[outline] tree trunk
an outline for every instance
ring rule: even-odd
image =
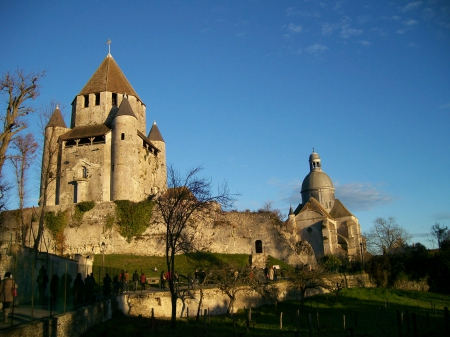
[[[231,315],[232,314],[234,310],[233,310],[234,308],[235,296],[230,296],[230,302],[227,309],[227,315]]]

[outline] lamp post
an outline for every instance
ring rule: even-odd
[[[363,244],[361,241],[360,246],[361,256],[362,268],[364,271],[364,261],[363,248]]]
[[[106,245],[105,242],[102,242],[100,249],[101,249],[102,255],[102,279],[104,275],[104,254],[106,249]]]

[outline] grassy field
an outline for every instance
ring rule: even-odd
[[[131,275],[136,269],[139,273],[144,272],[147,277],[159,277],[162,270],[167,270],[165,257],[125,255],[117,254],[109,254],[104,257],[105,274],[107,272],[113,276],[121,270],[127,270]],[[249,261],[249,255],[245,254],[225,254],[196,252],[189,254],[175,256],[175,263],[176,269],[180,275],[187,275],[194,272],[197,269],[206,269],[211,266],[223,263],[234,266],[245,266]],[[102,255],[98,254],[94,256],[94,274],[97,278],[97,283],[99,283],[102,273]],[[269,256],[268,262],[270,265],[275,264],[279,264],[283,269],[292,268],[283,262],[275,259]],[[154,270],[155,266],[157,269],[156,273]]]
[[[163,320],[138,317],[129,317],[116,313],[113,319],[98,326],[86,333],[84,337],[101,336],[150,336],[154,335],[175,336],[272,336],[276,335],[293,336],[399,336],[399,315],[403,315],[402,332],[401,336],[445,336],[444,307],[450,307],[450,296],[429,293],[401,291],[384,289],[357,288],[342,290],[336,304],[334,304],[334,294],[313,296],[307,299],[303,309],[298,301],[288,301],[258,308],[253,308],[248,330],[246,325],[246,313],[242,308],[233,318],[222,316],[201,317],[198,323],[192,317],[188,323],[185,318],[178,320],[176,329],[171,329],[169,320]],[[297,311],[299,315],[297,320]]]

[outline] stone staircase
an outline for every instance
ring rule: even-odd
[[[251,258],[251,264],[252,268],[256,267],[257,268],[265,268],[266,266],[268,254],[258,253],[252,253]]]

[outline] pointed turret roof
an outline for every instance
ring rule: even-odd
[[[65,123],[60,110],[58,106],[57,106],[54,111],[46,127],[62,127],[67,128],[66,124]]]
[[[137,94],[111,55],[109,53],[101,64],[80,92],[79,95],[83,95],[107,91],[115,93],[134,95],[141,103],[142,101]]]
[[[128,100],[127,96],[124,96],[119,108],[117,112],[115,117],[122,116],[132,116],[136,118],[137,119],[136,115],[135,115],[131,106]]]
[[[163,138],[155,121],[154,122],[150,131],[148,135],[148,139],[151,141],[160,141],[164,142]]]

